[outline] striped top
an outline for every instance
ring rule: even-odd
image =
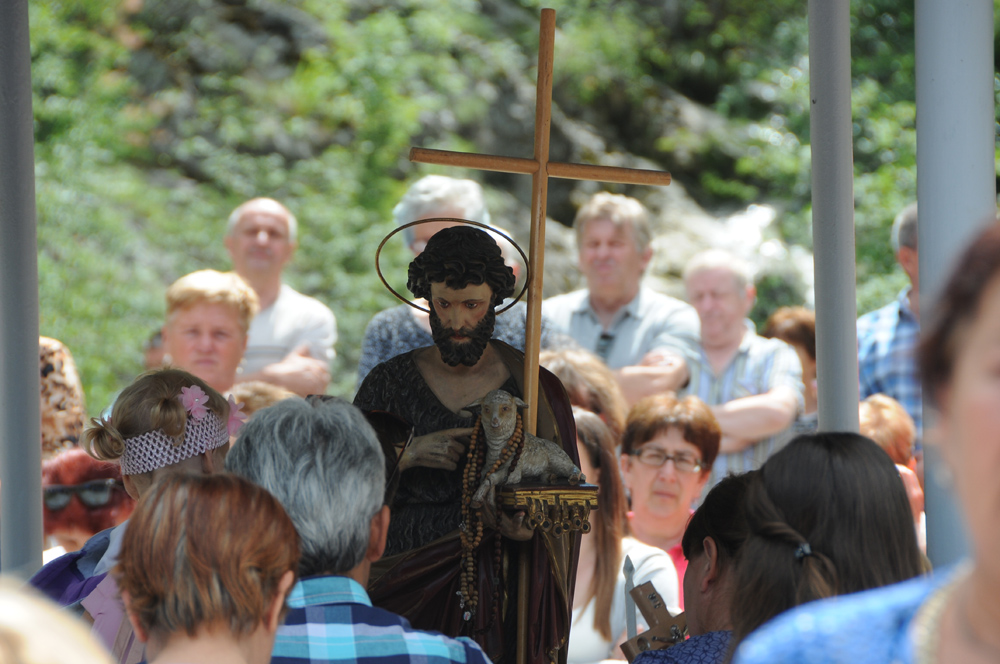
[[[373,606],[365,590],[353,579],[341,576],[319,576],[299,580],[288,597],[289,611],[284,625],[279,628],[271,660],[272,664],[295,664],[323,662],[372,664],[491,664],[476,642],[464,637],[451,638],[439,633],[413,629],[405,618]]]
[[[696,396],[710,406],[720,405],[740,398],[763,394],[776,388],[786,386],[793,389],[798,399],[800,412],[803,406],[803,388],[800,362],[794,349],[783,341],[757,336],[752,321],[746,320],[747,329],[737,352],[727,367],[717,376],[713,371],[703,349],[699,348],[699,360],[689,363],[690,381],[683,394]],[[730,472],[741,473],[759,468],[769,456],[782,447],[790,438],[787,430],[758,441],[739,452],[730,454],[719,454],[714,463],[710,479],[705,488],[706,491]]]

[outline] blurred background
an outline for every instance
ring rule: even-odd
[[[162,323],[164,288],[178,277],[199,268],[229,269],[222,238],[229,212],[248,197],[267,196],[283,201],[300,220],[300,249],[286,274],[291,285],[333,308],[340,336],[330,393],[352,398],[361,337],[372,314],[395,303],[374,273],[375,248],[392,227],[391,210],[411,181],[433,172],[482,181],[494,221],[527,245],[531,178],[410,164],[406,152],[415,146],[531,157],[540,2],[516,0],[30,0],[39,243],[41,334],[59,339],[73,351],[92,415],[143,368],[143,344]],[[806,3],[799,0],[552,0],[543,4],[557,10],[551,160],[670,170],[674,179],[670,188],[634,187],[552,180],[549,191],[545,292],[549,296],[578,286],[571,223],[577,206],[599,188],[638,197],[651,209],[657,236],[649,278],[664,291],[678,296],[680,268],[694,251],[718,244],[742,253],[759,267],[757,323],[779,305],[812,303],[812,248]],[[891,300],[906,282],[888,243],[893,216],[916,196],[913,1],[855,0],[852,5],[853,100],[859,315]],[[402,292],[409,255],[400,235],[382,252],[382,272]]]

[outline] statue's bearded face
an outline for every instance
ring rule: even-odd
[[[442,359],[451,366],[465,365],[474,366],[480,359],[493,333],[495,322],[495,313],[492,306],[492,292],[487,284],[469,285],[461,289],[453,289],[442,283],[432,283],[431,288],[431,304],[429,317],[433,339],[441,354]]]

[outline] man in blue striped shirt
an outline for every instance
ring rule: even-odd
[[[380,558],[385,548],[390,509],[384,504],[385,462],[376,434],[357,407],[333,397],[286,400],[256,413],[243,428],[226,462],[227,470],[246,477],[271,492],[282,504],[295,525],[300,538],[301,556],[298,581],[288,599],[289,610],[284,624],[278,631],[271,662],[281,664],[330,662],[360,664],[490,664],[487,657],[473,640],[413,629],[405,618],[372,606],[365,590],[372,562]]]
[[[685,268],[684,279],[689,302],[697,311],[701,324],[699,355],[696,361],[689,363],[690,379],[683,392],[698,397],[711,406],[722,431],[720,447],[706,491],[729,472],[741,473],[758,468],[788,440],[787,432],[803,405],[801,366],[795,351],[783,341],[759,337],[748,317],[756,295],[750,265],[735,256],[722,250],[710,250],[694,256]]]

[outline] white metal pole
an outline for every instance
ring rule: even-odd
[[[27,0],[3,0],[0,4],[0,510],[0,568],[4,573],[25,577],[40,567],[42,542],[40,416],[38,347],[39,321],[32,101]]]
[[[918,233],[920,300],[921,311],[929,311],[955,258],[977,229],[995,218],[996,210],[993,24],[993,0],[915,0],[916,60]],[[967,554],[968,548],[962,515],[949,488],[950,481],[937,448],[928,444],[924,451],[928,554],[935,567],[947,564]],[[925,431],[931,431],[934,415],[924,399]]]
[[[856,330],[855,248],[854,227],[850,49],[850,0],[809,0],[810,126],[816,314],[816,337],[819,431],[859,431],[859,395]]]

